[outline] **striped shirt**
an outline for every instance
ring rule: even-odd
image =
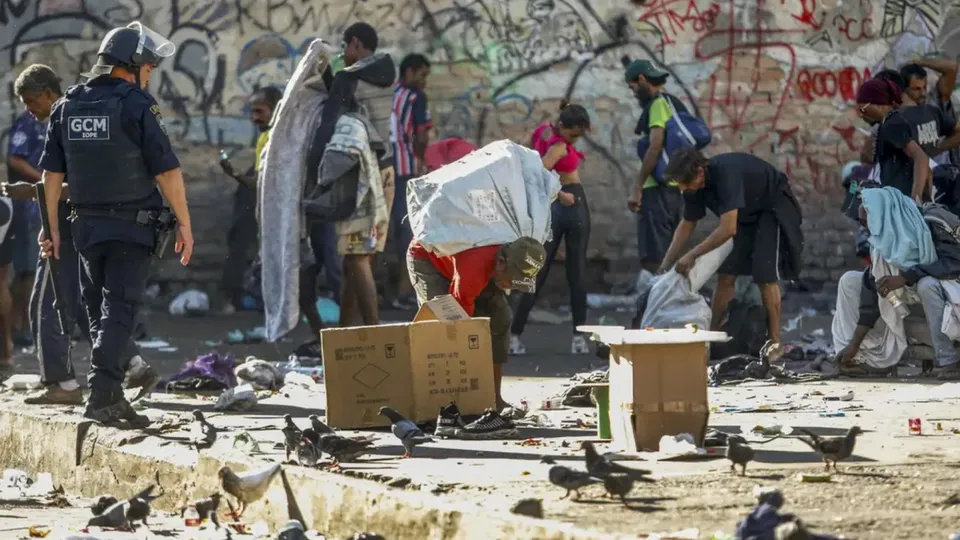
[[[393,147],[395,172],[396,176],[415,176],[420,174],[420,160],[414,152],[414,136],[432,127],[428,108],[426,95],[420,90],[406,86],[399,83],[394,89],[392,111],[390,122],[390,141]]]

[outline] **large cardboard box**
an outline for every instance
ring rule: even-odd
[[[613,326],[581,326],[578,330],[591,332],[596,340],[606,343],[610,346],[610,418],[613,447],[619,451],[657,451],[662,436],[689,433],[702,445],[709,416],[709,407],[707,393],[707,362],[709,342],[723,342],[729,339],[725,333],[679,329],[630,330]]]
[[[388,405],[415,422],[435,420],[439,409],[452,401],[456,403],[462,414],[479,414],[495,405],[491,340],[488,318],[470,318],[450,295],[445,295],[425,304],[411,323],[331,329],[323,330],[321,336],[327,404],[327,423],[336,428],[355,429],[389,425],[389,420],[378,415],[380,407]]]

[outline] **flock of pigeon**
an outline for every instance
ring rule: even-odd
[[[353,462],[370,451],[377,439],[373,436],[342,436],[314,415],[309,416],[310,427],[300,429],[289,414],[284,416],[282,431],[287,464],[297,464],[316,467],[324,453],[333,459],[328,468],[336,467],[343,462]],[[552,484],[566,490],[565,499],[572,493],[579,499],[581,488],[602,483],[608,496],[618,498],[626,506],[626,498],[637,482],[652,482],[651,471],[623,466],[598,453],[592,442],[585,441],[580,444],[585,456],[586,472],[558,464],[550,457],[545,457],[540,461],[549,465],[548,479]],[[108,495],[101,496],[92,507],[94,516],[87,525],[127,530],[133,529],[135,523],[147,524],[151,502],[164,493],[153,494],[159,483],[159,476],[154,484],[125,501]],[[248,505],[262,498],[275,478],[281,473],[282,463],[277,463],[258,471],[237,474],[225,465],[218,472],[220,487],[237,502],[237,510],[227,501],[233,517],[239,520]],[[858,426],[852,426],[845,435],[837,437],[822,437],[803,429],[797,430],[809,437],[799,439],[822,456],[827,470],[852,455],[858,435],[863,433]],[[390,407],[382,407],[379,414],[390,419],[392,432],[404,448],[403,458],[409,458],[416,446],[433,442],[433,438],[425,433],[415,424]],[[216,440],[219,429],[208,422],[200,410],[194,410],[189,444],[198,450],[211,447]],[[726,456],[734,473],[738,464],[741,468],[741,475],[746,475],[746,466],[754,457],[754,451],[741,436],[728,436]],[[192,502],[185,508],[194,507],[201,518],[209,520],[219,529],[217,514],[222,494],[216,493],[207,498]],[[291,461],[291,455],[296,455],[297,462]]]

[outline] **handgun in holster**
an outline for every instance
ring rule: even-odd
[[[165,251],[177,227],[178,222],[174,214],[170,209],[165,207],[158,214],[154,222],[154,247],[153,254],[158,258],[162,258]]]

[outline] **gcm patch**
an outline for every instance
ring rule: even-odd
[[[108,116],[88,116],[84,117],[71,117],[67,120],[68,132],[68,139],[74,141],[106,141],[110,140],[110,125]]]

